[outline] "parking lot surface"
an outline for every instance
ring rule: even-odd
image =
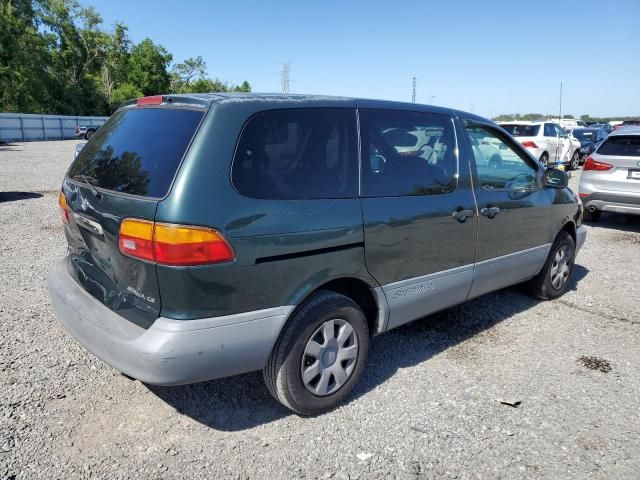
[[[640,466],[640,218],[603,214],[600,223],[589,225],[586,245],[578,256],[570,291],[557,301],[543,302],[530,298],[523,287],[506,288],[374,338],[363,379],[341,408],[316,418],[301,418],[291,413],[268,396],[260,372],[183,387],[152,387],[126,378],[76,344],[55,318],[46,291],[46,273],[66,247],[56,199],[62,177],[70,162],[76,141],[0,144],[0,475],[0,479],[101,478],[335,479],[528,478],[571,479],[638,479]],[[579,172],[574,172],[570,185],[576,186]]]

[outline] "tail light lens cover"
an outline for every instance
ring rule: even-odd
[[[524,147],[527,148],[538,148],[537,144],[533,141],[524,141],[520,144]]]
[[[154,261],[153,242],[153,238],[154,222],[137,219],[124,219],[121,223],[118,238],[118,246],[121,253],[128,256],[148,261]]]
[[[136,219],[124,219],[121,224],[118,239],[119,252],[127,256],[157,263],[162,265],[179,266],[188,266],[228,262],[235,258],[233,251],[222,235],[214,229],[203,227],[169,224]]]
[[[163,96],[161,95],[154,95],[156,96],[151,96],[141,97],[136,99],[136,106],[157,105],[162,104],[163,100]]]
[[[590,156],[585,159],[583,166],[583,171],[606,171],[612,169],[613,165],[603,162],[596,161]]]
[[[68,207],[67,203],[66,198],[62,190],[59,194],[58,199],[58,203],[62,221],[65,224],[70,224],[70,219]]]

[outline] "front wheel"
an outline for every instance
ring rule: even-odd
[[[530,281],[530,285],[533,295],[541,299],[549,300],[557,298],[564,294],[568,287],[569,279],[572,273],[575,257],[575,242],[569,233],[562,231],[556,238],[552,246],[547,259],[542,269],[537,276]]]
[[[93,136],[95,132],[93,131],[87,131],[85,134],[85,139],[88,140]]]
[[[571,170],[576,170],[579,168],[580,164],[580,156],[578,151],[576,150],[571,158],[570,167]]]
[[[541,155],[540,160],[541,164],[546,167],[548,163],[549,157],[547,153],[545,152]]]
[[[275,399],[298,414],[306,416],[318,415],[336,407],[350,392],[360,376],[366,361],[369,344],[369,333],[366,319],[360,307],[348,297],[334,292],[321,291],[304,303],[293,316],[275,346],[263,372],[266,386]]]

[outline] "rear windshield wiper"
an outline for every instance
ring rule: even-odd
[[[101,198],[101,194],[100,193],[91,182],[90,180],[96,181],[96,179],[92,177],[86,177],[88,176],[82,174],[78,174],[73,177],[74,179],[78,179],[80,180],[88,186],[92,194],[97,198]]]

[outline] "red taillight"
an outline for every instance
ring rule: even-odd
[[[596,171],[603,171],[610,170],[614,166],[603,162],[594,161],[592,157],[588,156],[585,160],[583,166],[583,171],[587,171],[591,170]]]
[[[234,256],[232,249],[220,233],[210,228],[157,223],[144,220],[132,219],[126,219],[121,223],[118,241],[120,252],[128,256],[154,262],[165,265],[198,265],[224,262],[233,260]]]
[[[64,194],[60,192],[58,197],[58,201],[60,213],[64,224],[68,224],[70,223],[70,219],[68,210],[68,206]]]
[[[163,101],[163,96],[161,95],[157,95],[155,96],[150,96],[138,98],[136,101],[136,105],[138,106],[155,105],[161,104]]]
[[[577,195],[581,198],[584,198],[590,196],[590,194],[584,193],[580,193]]]
[[[521,143],[523,147],[528,148],[538,148],[537,144],[533,141],[524,141]]]

